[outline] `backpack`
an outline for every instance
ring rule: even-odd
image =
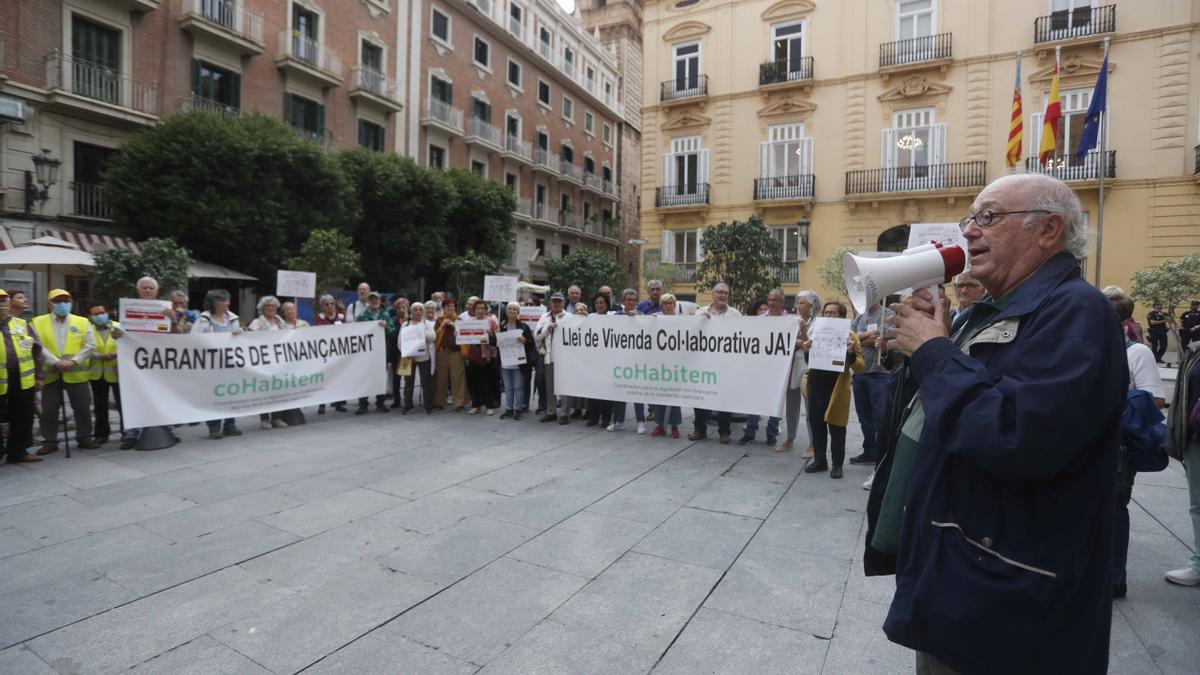
[[[1135,389],[1128,392],[1126,405],[1122,413],[1121,422],[1122,442],[1126,449],[1131,468],[1139,472],[1156,472],[1165,469],[1170,462],[1165,446],[1167,431],[1164,417],[1149,392]]]

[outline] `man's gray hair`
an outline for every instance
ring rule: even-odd
[[[652,279],[647,282],[646,288],[648,289],[654,286],[662,287],[663,285],[662,281],[657,279]]]
[[[728,283],[724,281],[720,281],[713,286],[712,290],[714,291],[723,286],[726,291],[731,291],[730,287]]]
[[[170,293],[170,297],[172,300],[177,299],[181,299],[188,300],[189,296],[187,292],[181,289],[176,289]]]
[[[323,304],[327,301],[332,302],[336,305],[336,300],[332,294],[323,294],[319,299],[319,304]]]
[[[1041,174],[1018,174],[1023,182],[1037,183],[1030,187],[1033,197],[1025,208],[1031,210],[1039,210],[1062,215],[1065,222],[1062,240],[1063,248],[1079,260],[1085,257],[1087,253],[1089,235],[1082,206],[1076,194],[1061,180]],[[1046,215],[1041,213],[1031,213],[1026,215],[1023,225],[1026,229],[1031,227],[1037,218]]]
[[[782,288],[777,287],[770,290],[767,295],[768,299],[769,299],[771,295],[778,295],[782,298],[787,297]]]
[[[814,290],[802,290],[797,293],[796,297],[797,301],[802,299],[808,303],[815,311],[819,311],[822,306],[819,296]]]

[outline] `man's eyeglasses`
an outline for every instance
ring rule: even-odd
[[[953,285],[956,290],[960,290],[974,288],[978,288],[983,285],[978,282],[971,282],[967,283],[957,283]]]
[[[973,220],[981,229],[986,229],[1004,216],[1017,214],[1034,213],[1050,213],[1051,211],[1044,209],[1030,209],[1026,210],[1022,210],[1003,212],[997,212],[986,210],[968,216],[963,218],[959,221],[960,230],[965,232],[970,226]]]

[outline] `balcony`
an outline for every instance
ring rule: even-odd
[[[369,103],[389,112],[401,112],[404,106],[400,101],[400,92],[395,80],[388,79],[385,74],[372,67],[360,65],[351,68],[351,87],[348,94],[351,99]]]
[[[558,225],[563,228],[573,230],[582,231],[582,222],[579,216],[571,211],[566,211],[560,210],[558,213]]]
[[[525,41],[525,30],[520,20],[512,16],[508,16],[508,31],[524,44]]]
[[[70,188],[73,194],[72,210],[71,215],[82,218],[112,220],[112,213],[105,186],[101,185],[72,182]]]
[[[599,195],[603,195],[603,186],[601,178],[593,173],[585,172],[583,173],[584,183],[584,188],[590,190]]]
[[[890,73],[938,65],[944,70],[948,67],[952,59],[952,33],[945,33],[880,44],[879,65],[882,73]]]
[[[1074,154],[1051,158],[1047,165],[1043,165],[1036,157],[1027,157],[1025,167],[1027,173],[1037,173],[1049,175],[1066,182],[1077,181],[1098,181],[1102,163],[1104,167],[1104,177],[1109,179],[1116,178],[1116,150],[1108,150],[1106,160],[1101,163],[1099,151],[1092,151],[1086,154],[1083,160],[1079,160]]]
[[[157,10],[160,6],[160,0],[111,0],[111,4],[127,11],[131,11],[143,13]]]
[[[811,202],[814,196],[815,186],[815,176],[811,174],[759,178],[754,180],[754,201],[764,201]]]
[[[204,112],[218,115],[224,117],[237,117],[242,113],[238,107],[226,104],[194,94],[180,98],[179,110],[183,112]]]
[[[538,53],[548,62],[553,62],[553,51],[551,45],[538,39]]]
[[[207,37],[238,54],[251,56],[261,54],[265,47],[262,14],[248,9],[233,0],[181,0],[182,14],[178,20],[180,28],[198,38]]]
[[[687,185],[661,186],[656,188],[655,207],[660,208],[701,207],[707,208],[709,204],[709,183],[692,183]]]
[[[787,88],[783,86],[776,87],[771,85],[783,85],[792,83],[810,86],[813,78],[813,57],[809,56],[801,59],[793,60],[784,59],[770,61],[760,64],[759,85],[763,87],[780,88]]]
[[[681,279],[680,280],[685,283],[694,283],[697,273],[698,263],[672,262],[674,263],[669,263],[682,271]]]
[[[1034,25],[1034,43],[1038,44],[1083,38],[1116,32],[1116,5],[1109,5],[1101,7],[1079,7],[1072,10],[1059,11],[1037,18]]]
[[[544,204],[534,204],[534,220],[546,225],[557,226],[559,217],[559,213],[558,209],[552,208]]]
[[[425,99],[420,123],[425,126],[435,127],[453,136],[463,136],[463,111],[435,98],[430,97]]]
[[[313,143],[327,150],[332,149],[334,146],[331,134],[325,130],[311,130],[289,125],[289,129],[296,138]]]
[[[512,135],[506,135],[504,148],[502,152],[502,157],[507,160],[511,160],[521,164],[532,165],[532,149],[530,144],[522,141],[519,137]]]
[[[486,15],[490,16],[492,9],[492,5],[491,0],[474,0],[474,4],[479,11]]]
[[[279,55],[276,60],[277,67],[286,72],[309,78],[324,87],[337,87],[342,83],[343,67],[341,61],[334,52],[313,39],[299,35],[291,31],[284,31],[279,34]]]
[[[777,268],[773,270],[778,276],[779,283],[799,283],[800,272],[798,260],[797,261],[785,262],[781,268]]]
[[[582,169],[573,164],[570,160],[561,159],[559,165],[559,171],[561,180],[572,183],[578,186],[582,186],[583,182]]]
[[[503,137],[500,129],[480,118],[472,116],[468,123],[464,140],[469,145],[476,145],[488,151],[499,152],[504,148]]]
[[[986,184],[985,161],[970,161],[956,163],[901,167],[873,170],[850,171],[846,173],[845,195],[877,195],[883,193],[901,193],[946,190],[968,190],[971,195]]]
[[[518,198],[516,201],[516,207],[513,213],[514,218],[520,221],[529,222],[533,220],[533,214],[531,200],[524,198]]]
[[[619,199],[619,191],[618,186],[608,179],[602,179],[602,190],[605,195],[613,199]]]
[[[134,125],[152,124],[157,120],[158,110],[156,83],[140,81],[118,71],[82,58],[75,57],[56,52],[48,57],[46,62],[47,102],[49,107],[98,121]]]
[[[686,101],[691,102],[695,99],[707,99],[708,93],[708,75],[700,75],[681,79],[663,81],[660,86],[660,101],[665,103]]]
[[[535,148],[533,158],[533,169],[549,175],[558,175],[558,170],[554,158],[547,149],[541,148]]]

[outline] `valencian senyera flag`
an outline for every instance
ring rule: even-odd
[[[1023,136],[1023,118],[1021,88],[1021,53],[1017,52],[1016,73],[1012,104],[1011,118],[1006,157],[1006,164],[1010,169],[1016,166],[1021,157]]]

